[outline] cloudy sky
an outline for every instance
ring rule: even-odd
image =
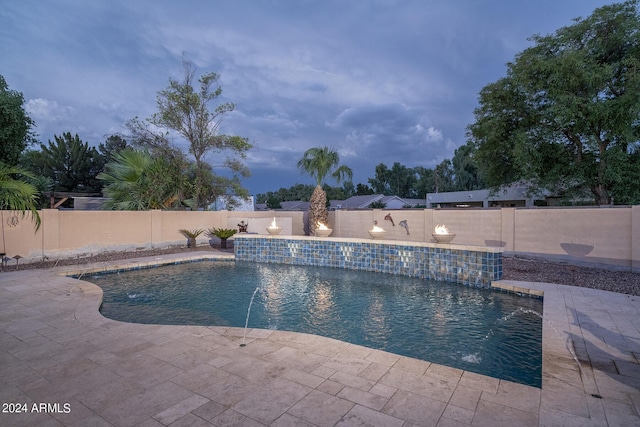
[[[156,111],[156,94],[167,86],[169,78],[182,79],[182,57],[194,62],[199,72],[217,71],[223,91],[220,102],[234,102],[237,108],[222,122],[222,132],[247,137],[254,146],[246,162],[253,174],[243,182],[253,195],[300,183],[313,184],[312,178],[300,174],[295,165],[307,148],[328,145],[338,150],[342,162],[354,170],[354,185],[374,176],[376,164],[434,167],[465,143],[465,129],[473,120],[479,89],[505,75],[506,63],[528,46],[531,34],[551,34],[577,17],[588,17],[596,8],[615,1],[597,0],[243,0],[5,0],[0,10],[0,71],[11,89],[22,92],[40,140],[44,143],[65,132],[77,133],[83,141],[96,146],[109,135],[125,131],[124,124],[133,117],[147,118]],[[220,157],[210,156],[209,161],[215,165]]]

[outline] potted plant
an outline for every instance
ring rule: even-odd
[[[238,230],[233,229],[229,229],[215,228],[215,227],[207,230],[206,234],[209,238],[213,238],[214,236],[219,238],[221,242],[221,248],[226,250],[227,246],[227,239],[233,236]]]
[[[204,230],[200,229],[190,230],[184,229],[179,230],[179,232],[187,238],[187,248],[196,248],[196,239],[199,235],[203,233]]]
[[[239,232],[242,233],[247,233],[248,225],[249,225],[247,220],[246,224],[244,220],[240,220],[242,221],[238,224],[237,224]]]

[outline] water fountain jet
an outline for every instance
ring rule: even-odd
[[[250,300],[250,303],[247,311],[247,315],[246,317],[244,330],[242,344],[241,342],[240,347],[242,347],[246,346],[245,339],[246,341],[246,336],[251,309],[255,296],[257,293],[259,289],[259,287],[257,287],[254,291]]]

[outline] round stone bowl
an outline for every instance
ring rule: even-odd
[[[455,238],[456,234],[440,234],[432,233],[433,238],[435,239],[437,243],[449,243]]]
[[[331,229],[321,229],[317,228],[319,229],[315,229],[314,233],[316,237],[327,237],[331,234],[333,230]]]
[[[282,227],[267,227],[266,230],[272,235],[277,235],[281,233]]]
[[[381,239],[385,237],[386,231],[380,231],[368,230],[369,235],[374,239]]]

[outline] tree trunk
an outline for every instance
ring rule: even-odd
[[[597,206],[603,205],[607,205],[611,203],[611,198],[610,200],[609,194],[602,184],[599,184],[592,187],[591,190],[595,197],[595,202]]]
[[[309,208],[309,229],[311,235],[315,235],[315,231],[318,227],[318,223],[328,226],[328,212],[326,206],[326,193],[319,184],[315,189],[310,199]]]

